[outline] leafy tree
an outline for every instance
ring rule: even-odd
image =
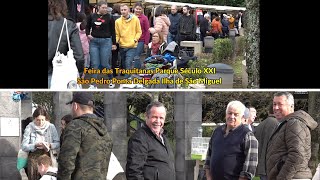
[[[127,95],[128,112],[130,112],[134,114],[144,120],[145,120],[144,114],[146,110],[147,105],[153,101],[158,101],[163,103],[167,109],[167,112],[165,125],[164,129],[166,130],[167,134],[170,139],[174,139],[174,123],[173,119],[174,115],[174,101],[173,96],[174,98],[174,92],[129,92]]]
[[[53,117],[53,92],[32,92],[32,100],[34,104],[38,107],[38,106],[42,106],[48,113],[51,120]]]
[[[176,2],[190,3],[197,4],[216,5],[221,5],[240,7],[245,7],[245,0],[177,0]]]

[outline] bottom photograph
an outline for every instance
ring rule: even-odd
[[[57,92],[47,91],[0,91],[0,180],[8,180],[87,179],[126,180],[126,179],[165,180],[247,180],[299,179],[320,180],[320,153],[319,149],[320,139],[320,91],[249,91],[161,92],[148,91],[140,92],[61,91]]]

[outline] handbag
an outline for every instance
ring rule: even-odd
[[[53,150],[50,150],[49,153],[50,151],[50,156],[52,163],[52,167],[58,168],[57,155],[58,154],[53,153],[57,151]]]
[[[74,58],[73,51],[70,46],[70,42],[68,33],[67,22],[66,18],[64,18],[64,20],[60,34],[56,51],[55,55],[52,61],[53,66],[53,70],[51,82],[50,89],[80,89],[83,87],[79,84],[77,84],[77,80],[79,77],[79,73],[76,65],[76,61]],[[67,37],[68,47],[69,49],[66,56],[58,51],[60,43],[60,42],[64,29],[65,26]]]
[[[21,148],[18,152],[17,159],[17,168],[19,171],[24,168],[27,167],[28,155],[30,153],[23,151]]]
[[[50,149],[49,151],[51,160],[52,162],[52,167],[58,168],[57,155],[58,157],[58,155],[56,150]],[[49,143],[50,143],[54,142],[52,140],[51,132],[51,129],[49,129]]]

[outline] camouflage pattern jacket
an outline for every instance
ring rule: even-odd
[[[63,137],[62,136],[63,141],[58,159],[59,166],[58,171],[58,179],[62,180],[73,179],[79,180],[83,180],[96,179],[94,180],[106,179],[108,167],[112,149],[112,140],[107,131],[107,128],[103,122],[103,119],[99,118],[93,114],[85,114],[81,116],[76,118],[69,123],[65,130]]]

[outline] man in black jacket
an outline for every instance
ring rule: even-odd
[[[178,41],[177,37],[178,31],[178,27],[181,15],[181,14],[177,12],[177,7],[176,5],[172,5],[171,8],[171,14],[168,15],[168,16],[170,20],[171,25],[169,27],[169,32],[167,42],[168,44],[173,41],[179,42]]]
[[[146,123],[131,136],[128,143],[128,148],[126,170],[126,176],[127,180],[137,179],[152,180],[175,180],[175,176],[174,157],[173,152],[169,144],[169,140],[164,136],[163,131],[163,127],[165,120],[166,113],[166,109],[162,103],[158,102],[153,102],[147,106],[146,111]]]
[[[191,8],[187,5],[186,4],[183,8],[183,15],[180,17],[178,29],[179,43],[178,43],[179,45],[181,41],[195,41],[196,37],[196,29],[197,27],[195,17],[191,14],[190,13]]]

